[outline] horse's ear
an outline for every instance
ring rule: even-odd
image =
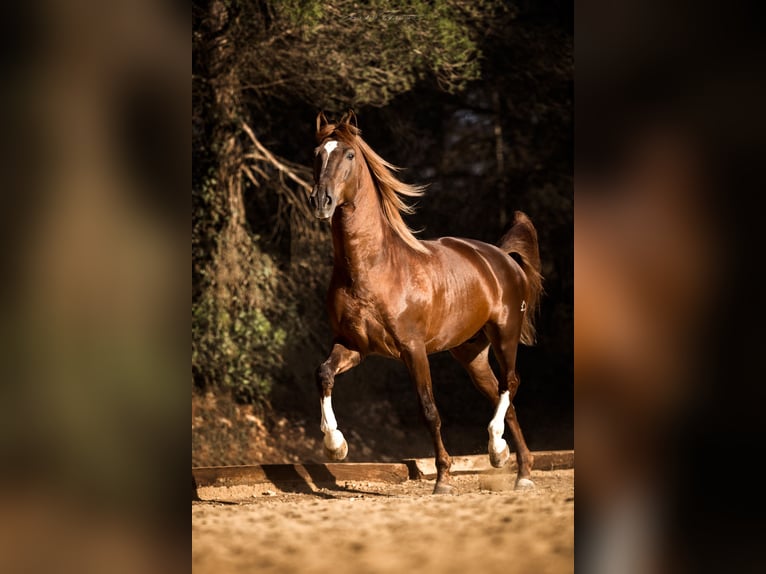
[[[346,112],[345,112],[339,122],[341,124],[348,124],[357,127],[357,119],[355,114],[351,108]]]
[[[323,111],[320,111],[316,119],[316,131],[319,132],[321,128],[329,123]]]

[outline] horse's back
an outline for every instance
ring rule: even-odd
[[[433,267],[430,272],[434,277],[433,296],[431,314],[437,318],[430,326],[429,339],[434,342],[430,345],[434,351],[447,349],[460,344],[475,334],[488,322],[505,323],[510,309],[519,307],[523,299],[526,279],[519,265],[507,254],[498,247],[476,240],[453,237],[443,237],[438,239],[424,242],[428,246]]]
[[[443,237],[435,240],[423,242],[431,247],[432,252],[440,261],[445,273],[472,274],[478,280],[485,282],[499,296],[510,288],[522,287],[526,279],[522,270],[518,263],[505,252],[497,246],[477,240],[457,237]]]

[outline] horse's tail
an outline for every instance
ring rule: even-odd
[[[521,267],[527,279],[526,308],[521,331],[520,342],[527,345],[533,345],[536,339],[534,321],[539,301],[543,291],[542,283],[541,264],[536,230],[528,216],[520,211],[515,211],[513,225],[500,241],[500,248],[507,252]]]

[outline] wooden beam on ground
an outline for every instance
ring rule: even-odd
[[[534,457],[533,470],[553,470],[574,468],[574,450],[560,450],[558,451],[537,451],[532,453]],[[488,455],[453,456],[450,473],[454,475],[477,474],[499,471],[491,466]],[[436,470],[434,458],[419,458],[417,459],[405,459],[404,463],[408,466],[410,479],[436,479]],[[511,453],[511,458],[501,470],[505,472],[516,472],[517,465],[514,453]]]
[[[433,458],[405,459],[402,463],[337,463],[315,464],[272,464],[233,466],[199,467],[192,469],[192,500],[230,499],[239,500],[275,491],[288,492],[314,492],[323,487],[343,487],[345,482],[368,482],[401,483],[411,479],[436,479],[436,470]],[[452,475],[472,474],[514,473],[517,468],[515,457],[511,458],[503,469],[495,469],[491,466],[487,455],[452,456]],[[574,465],[574,451],[533,451],[534,461],[533,470],[571,469]]]

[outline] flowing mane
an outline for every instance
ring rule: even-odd
[[[348,145],[356,145],[361,152],[369,169],[379,197],[382,214],[394,233],[413,249],[422,253],[428,253],[427,249],[415,236],[413,230],[409,228],[402,218],[401,213],[411,214],[415,211],[414,207],[406,203],[402,197],[418,197],[423,195],[425,186],[404,183],[395,177],[394,173],[401,169],[380,157],[360,136],[361,130],[352,124],[343,122],[339,124],[326,124],[318,129],[316,136],[319,143],[328,138],[334,138]]]

